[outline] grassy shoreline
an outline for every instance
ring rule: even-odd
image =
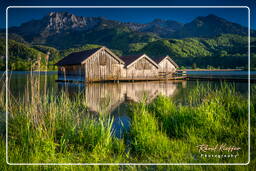
[[[112,129],[113,119],[110,115],[103,115],[93,116],[89,114],[85,98],[82,94],[76,96],[71,99],[63,92],[57,95],[50,92],[45,94],[40,91],[40,82],[36,79],[31,79],[26,88],[24,98],[17,99],[11,96],[9,98],[9,121],[8,125],[9,135],[9,162],[34,163],[104,163],[108,162],[113,163],[190,163],[211,162],[215,163],[222,162],[247,162],[247,129],[248,122],[247,99],[241,96],[232,85],[225,83],[219,88],[198,85],[195,89],[191,90],[189,94],[186,98],[186,105],[181,105],[175,102],[172,98],[161,96],[157,98],[151,103],[146,103],[146,99],[138,103],[133,103],[129,105],[129,115],[131,118],[131,128],[125,134],[123,138],[119,138],[115,137]],[[242,147],[238,158],[221,159],[217,158],[200,158],[200,154],[196,146],[202,144],[216,145],[221,143]],[[0,105],[1,114],[5,112],[5,92],[3,88],[1,92]],[[5,130],[1,129],[1,139],[0,150],[4,155],[5,151]],[[252,96],[251,115],[255,121],[255,98]],[[1,120],[1,128],[5,127],[4,120]],[[2,170],[7,170],[8,166],[2,165]],[[198,170],[206,168],[204,166],[197,166]],[[255,85],[252,89],[254,95],[256,91]],[[191,166],[184,167],[190,169],[195,168]],[[217,166],[211,166],[211,168],[220,168]],[[222,166],[227,169],[232,166]],[[114,171],[119,166],[113,167]],[[2,158],[1,163],[6,162]],[[254,132],[252,138],[256,136]],[[95,169],[100,168],[96,165]],[[255,145],[255,139],[252,145]],[[255,126],[251,129],[255,130]],[[252,162],[255,162],[255,157]],[[239,169],[243,168],[238,166]]]

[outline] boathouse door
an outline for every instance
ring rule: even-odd
[[[105,80],[106,78],[106,65],[100,65],[100,78],[101,80]]]

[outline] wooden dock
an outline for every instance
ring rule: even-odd
[[[131,82],[148,81],[161,81],[178,80],[183,80],[187,79],[187,76],[179,76],[175,77],[164,78],[160,77],[150,77],[146,78],[144,77],[128,78],[114,78],[98,79],[91,79],[87,81],[79,80],[55,80],[58,82],[84,82],[88,83],[97,82]]]
[[[242,71],[245,69],[181,69],[177,70],[178,72],[185,71]]]

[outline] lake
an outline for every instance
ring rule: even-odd
[[[233,80],[245,81],[248,82],[248,71],[187,71],[187,74],[191,79],[196,78],[216,79],[220,79]],[[256,71],[252,71],[251,70],[250,75],[251,82],[256,82]]]
[[[103,83],[92,83],[88,84],[78,83],[62,83],[56,82],[57,78],[57,72],[34,72],[34,74],[40,77],[41,85],[46,85],[48,92],[57,93],[65,90],[71,99],[75,93],[83,93],[87,99],[86,103],[90,112],[99,114],[111,114],[114,118],[113,130],[115,129],[116,136],[120,137],[125,129],[129,129],[130,123],[130,118],[127,112],[129,103],[139,102],[144,99],[148,104],[158,96],[161,95],[172,97],[176,103],[180,103],[182,105],[186,105],[186,97],[192,88],[193,89],[197,84],[210,85],[218,88],[221,84],[219,81],[189,81],[184,80],[176,81],[158,82],[160,81],[138,82]],[[18,99],[23,97],[27,82],[30,72],[18,71],[9,72],[10,88],[11,95]],[[198,75],[204,76],[241,77],[248,78],[247,71],[191,71],[186,74],[191,76]],[[228,82],[229,84],[233,84],[237,90],[244,96],[247,97],[248,93],[248,82]],[[1,84],[3,84],[4,77],[3,76],[3,72],[1,72]],[[255,77],[256,73],[254,70],[251,74]]]

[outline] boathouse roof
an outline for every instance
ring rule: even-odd
[[[120,57],[125,63],[125,65],[127,68],[137,61],[143,57],[145,57],[154,65],[158,68],[157,62],[156,64],[155,61],[154,61],[145,54],[139,54],[137,55],[122,56]]]
[[[107,48],[103,46],[103,47],[91,49],[90,50],[86,50],[78,52],[75,52],[70,54],[62,59],[55,64],[59,66],[68,65],[79,65],[85,62],[86,58],[87,59],[94,54],[100,50],[105,50],[114,57],[114,58],[122,63],[124,63],[120,58],[113,53]]]
[[[144,54],[136,54],[138,55],[133,55],[121,56],[120,58],[125,62],[125,66],[129,65],[130,64],[136,60]]]
[[[58,62],[57,61],[56,65],[76,65],[80,64],[86,59],[95,53],[100,49],[102,48],[93,48],[95,49],[86,50],[78,52],[75,52],[70,54],[62,59]]]
[[[150,62],[158,68],[158,64],[162,61],[167,58],[177,69],[178,67],[178,65],[167,55],[168,56],[163,56],[156,58],[153,60],[145,54],[130,55],[126,56],[121,56],[120,58],[117,56],[107,48],[103,46],[103,47],[96,48],[82,51],[78,52],[74,52],[68,55],[56,63],[55,65],[61,66],[68,65],[79,65],[85,63],[89,57],[90,57],[100,50],[106,50],[112,56],[121,63],[124,64],[127,68],[134,64],[137,61],[144,57]]]

